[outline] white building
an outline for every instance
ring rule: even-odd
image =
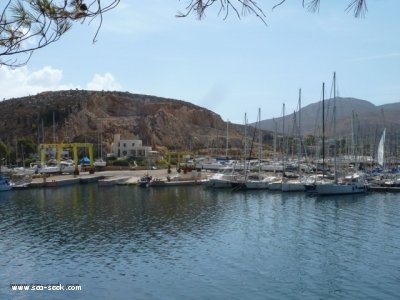
[[[114,134],[114,141],[111,146],[111,154],[116,157],[126,157],[124,156],[139,157],[146,158],[154,162],[159,160],[159,155],[157,151],[152,151],[152,147],[147,146],[143,146],[141,140],[120,140],[120,134]]]

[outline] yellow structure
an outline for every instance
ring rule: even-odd
[[[45,161],[45,148],[56,148],[57,150],[57,161],[61,161],[61,157],[62,149],[73,149],[73,155],[74,161],[76,168],[78,165],[78,159],[77,148],[81,148],[84,147],[88,148],[89,157],[90,161],[90,166],[93,167],[93,144],[89,143],[69,143],[63,144],[39,144],[40,150],[41,163]]]
[[[168,164],[171,165],[171,156],[177,157],[177,167],[178,169],[180,167],[181,159],[184,163],[185,161],[184,155],[185,156],[189,156],[194,154],[190,152],[168,152],[167,154],[168,160]]]

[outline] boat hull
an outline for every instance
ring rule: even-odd
[[[316,185],[316,189],[319,195],[334,195],[353,194],[359,194],[364,193],[369,189],[369,185],[361,184],[363,183],[345,184],[337,184],[331,183],[333,184],[322,184]]]
[[[298,182],[294,183],[282,183],[282,184],[281,188],[283,192],[296,192],[305,191],[306,189],[304,185],[304,183]]]

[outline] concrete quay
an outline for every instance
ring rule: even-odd
[[[58,187],[76,184],[94,183],[98,182],[99,186],[109,186],[126,182],[130,184],[135,184],[143,175],[148,174],[154,179],[166,180],[169,175],[172,179],[172,181],[194,181],[190,173],[185,174],[181,171],[179,180],[172,177],[177,173],[176,170],[171,170],[171,174],[168,174],[167,169],[160,169],[158,170],[107,170],[96,172],[93,174],[89,174],[89,172],[82,172],[78,175],[49,175],[45,178],[41,177],[32,179],[32,181],[29,185],[30,188]],[[198,172],[197,180],[204,179],[215,174],[212,172],[207,172]]]

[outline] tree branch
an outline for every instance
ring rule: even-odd
[[[73,23],[78,22],[83,24],[89,19],[89,23],[97,17],[100,17],[100,22],[93,40],[95,42],[101,27],[104,13],[114,8],[119,4],[120,0],[94,0],[88,5],[82,0],[8,0],[8,1],[0,17],[0,66],[6,66],[14,68],[26,65],[35,50],[43,48],[59,40],[67,31],[71,29]],[[28,57],[24,59],[22,63],[18,62],[18,58],[8,59],[2,57],[20,56],[20,54],[26,54]]]

